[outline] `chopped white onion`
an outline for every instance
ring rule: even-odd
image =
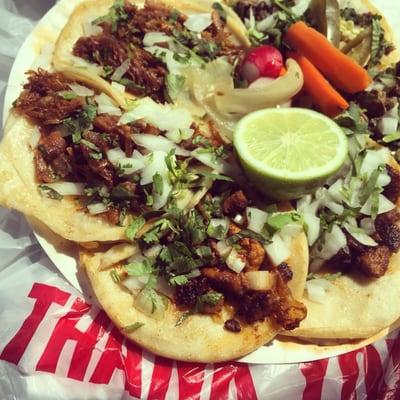
[[[146,258],[144,255],[139,252],[137,253],[136,253],[129,258],[127,259],[128,263],[138,263],[143,262]]]
[[[156,288],[157,292],[158,292],[166,296],[171,299],[174,297],[174,288],[169,285],[165,279],[166,278],[160,277],[157,278]]]
[[[87,205],[87,207],[89,211],[90,214],[95,215],[105,212],[109,209],[108,208],[104,203],[98,202],[99,203],[94,203]]]
[[[123,175],[130,175],[144,168],[145,164],[142,162],[136,159],[132,158],[122,158],[118,160],[117,164],[119,168],[123,171]]]
[[[222,241],[218,241],[216,245],[216,249],[221,258],[224,259],[228,256],[232,249],[232,246],[228,245],[225,241],[221,240]]]
[[[96,25],[90,22],[86,22],[84,23],[83,24],[83,30],[85,37],[94,36],[102,33],[103,31],[102,27],[98,25]]]
[[[248,272],[245,272],[245,276],[248,282],[250,290],[259,290],[263,291],[272,289],[274,287],[276,280],[276,275],[268,271],[252,271]]]
[[[111,85],[114,89],[120,93],[124,94],[125,92],[125,86],[117,82],[113,81],[112,80]]]
[[[116,81],[120,81],[123,76],[128,70],[130,66],[131,61],[129,58],[122,62],[122,63],[114,72],[111,76],[111,80]]]
[[[246,264],[245,260],[243,260],[243,259],[235,249],[232,249],[227,258],[225,262],[230,269],[237,273],[240,273],[244,268]]]
[[[141,174],[141,178],[140,185],[146,185],[153,182],[153,178],[156,173],[160,173],[162,175],[169,170],[168,169],[165,160],[167,153],[162,151],[155,151],[148,156],[146,161],[146,165]]]
[[[378,187],[383,187],[388,185],[391,181],[391,180],[390,176],[386,173],[380,173],[377,180],[376,185]]]
[[[240,214],[237,214],[233,219],[234,222],[239,225],[242,225],[244,221],[244,217]]]
[[[294,13],[297,17],[301,17],[306,11],[309,7],[311,0],[297,0],[295,5],[292,7],[291,8],[291,12]]]
[[[57,192],[61,195],[66,196],[72,195],[73,196],[79,196],[84,194],[84,186],[86,186],[82,183],[70,182],[56,182],[54,183],[49,183],[45,185],[49,187]]]
[[[377,150],[368,150],[362,162],[360,170],[360,176],[366,175],[368,178],[380,165],[388,163],[391,157],[389,148],[384,147]]]
[[[264,32],[269,29],[273,27],[277,18],[277,13],[274,13],[267,16],[267,17],[261,20],[256,23],[256,29],[261,32]]]
[[[41,136],[41,134],[39,128],[35,125],[32,130],[31,132],[31,136],[29,138],[29,146],[32,148],[30,149],[35,149],[39,143]]]
[[[189,15],[184,24],[185,27],[190,30],[198,33],[203,31],[212,24],[211,14],[209,13],[199,13],[201,14],[197,14]]]
[[[228,231],[230,222],[228,218],[211,218],[209,222],[209,226],[214,229],[220,226],[224,227],[224,231]]]
[[[357,227],[352,226],[346,223],[342,226],[348,231],[350,235],[360,243],[367,246],[377,246],[377,242],[371,237],[362,229]]]
[[[167,174],[163,174],[165,175],[161,175],[163,182],[163,191],[161,194],[156,192],[153,187],[153,195],[154,201],[152,207],[153,210],[158,210],[165,206],[172,190],[172,186],[169,180],[169,178]]]
[[[319,205],[319,201],[312,201],[312,195],[307,195],[297,201],[297,212],[302,215],[303,219],[307,226],[307,237],[309,246],[312,246],[319,237],[320,229],[320,218],[316,216],[317,210]]]
[[[374,220],[371,218],[362,218],[360,222],[360,227],[364,230],[367,235],[372,235],[376,232]]]
[[[246,212],[248,223],[248,229],[253,231],[257,233],[261,233],[267,219],[268,215],[266,212],[254,207],[248,207],[246,208]]]
[[[143,40],[143,45],[146,46],[152,46],[156,44],[171,42],[174,39],[161,32],[147,32],[144,37]]]
[[[311,301],[319,303],[324,303],[326,299],[326,291],[333,286],[330,282],[325,279],[320,278],[322,279],[313,279],[306,282],[306,286],[308,297]]]
[[[395,204],[394,204],[382,194],[379,194],[378,203],[378,210],[377,214],[381,214],[389,211],[395,208]],[[360,211],[363,214],[368,216],[372,215],[372,195],[371,195],[366,202],[362,207]]]
[[[113,164],[115,167],[118,163],[118,161],[124,158],[126,158],[126,154],[125,153],[122,149],[118,147],[119,148],[115,148],[107,150],[106,155],[111,164]]]
[[[303,224],[291,222],[293,223],[288,223],[282,227],[279,233],[281,237],[288,237],[293,238],[300,234],[301,231],[302,233],[303,227],[302,225]]]
[[[143,283],[143,280],[139,280],[138,277],[134,276],[129,276],[121,282],[123,286],[124,286],[130,291],[134,294],[136,294],[139,290],[143,289],[146,284],[147,283]]]
[[[287,243],[279,234],[275,233],[272,238],[272,242],[265,245],[263,245],[270,259],[275,266],[278,265],[286,260],[290,257],[291,251],[290,246],[287,245]]]
[[[398,117],[383,117],[379,120],[378,125],[378,127],[380,131],[383,135],[388,135],[392,134],[396,132],[398,127]]]
[[[122,113],[119,107],[117,107],[112,99],[104,93],[100,93],[102,94],[95,96],[95,99],[98,105],[97,113],[100,114],[108,114],[113,115],[120,116]]]
[[[343,190],[343,179],[339,179],[333,183],[328,189],[328,192],[331,197],[335,202],[340,203],[343,201],[342,188]]]
[[[189,156],[190,152],[176,145],[176,144],[164,137],[159,135],[143,134],[133,134],[132,138],[136,144],[149,150],[153,152],[156,151],[161,151],[167,153],[174,148],[176,155],[185,156]]]
[[[182,209],[182,210],[187,208],[187,207],[190,203],[193,197],[193,192],[192,194],[191,190],[183,188],[185,189],[178,190],[176,194],[174,191],[174,200],[175,198],[177,208]]]
[[[221,160],[217,158],[216,159],[215,153],[198,148],[198,149],[193,150],[190,154],[196,159],[205,165],[213,169],[219,173],[225,172],[224,171],[225,167],[225,163]]]
[[[156,257],[158,256],[162,249],[163,248],[162,245],[158,244],[157,244],[143,251],[144,256],[147,257],[152,257],[150,258]]]
[[[156,293],[152,292],[151,293],[145,288],[136,296],[134,300],[134,304],[135,308],[147,315],[156,319],[160,319],[165,315],[166,306],[161,296]]]
[[[67,84],[76,95],[84,97],[88,96],[92,96],[95,94],[94,90],[88,88],[84,86],[74,83]]]

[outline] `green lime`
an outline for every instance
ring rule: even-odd
[[[234,135],[234,145],[242,165],[247,175],[254,185],[269,197],[275,199],[292,199],[297,198],[306,193],[311,192],[324,183],[328,177],[338,171],[346,159],[348,151],[348,144],[346,136],[341,128],[331,119],[315,111],[299,108],[271,108],[250,113],[238,122]]]

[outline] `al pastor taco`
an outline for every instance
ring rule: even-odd
[[[146,221],[157,217],[166,206],[174,205],[183,209],[193,207],[211,184],[214,176],[211,171],[221,169],[228,162],[223,160],[228,154],[215,129],[202,129],[193,121],[190,113],[185,109],[158,107],[149,97],[133,110],[124,114],[111,98],[60,74],[40,70],[35,72],[31,71],[23,92],[15,102],[7,123],[4,137],[0,145],[0,171],[2,184],[0,190],[0,204],[16,209],[43,222],[63,238],[80,242],[101,241],[114,241],[127,239],[125,232],[131,215],[145,215]],[[118,122],[124,117],[128,122]],[[214,132],[215,136],[209,137],[210,131]]]
[[[245,355],[274,338],[276,334],[284,329],[294,329],[306,315],[306,309],[300,301],[305,281],[308,262],[306,239],[297,213],[290,211],[280,211],[274,206],[265,211],[250,202],[245,194],[236,185],[226,181],[216,181],[211,189],[196,207],[185,214],[179,209],[170,209],[148,230],[143,234],[135,245],[122,245],[94,252],[82,251],[80,258],[81,264],[85,269],[98,300],[109,316],[125,336],[153,352],[171,358],[187,361],[214,362],[232,359]],[[130,256],[122,255],[126,246],[131,246],[134,254]]]

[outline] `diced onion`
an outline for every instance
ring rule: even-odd
[[[237,214],[233,219],[234,222],[239,225],[242,225],[244,221],[244,217],[240,214]]]
[[[125,93],[125,86],[117,82],[113,81],[112,80],[111,85],[116,91],[117,91],[123,94]]]
[[[373,219],[371,218],[362,218],[360,222],[360,227],[364,230],[367,235],[371,235],[375,233],[375,224]]]
[[[214,229],[218,227],[218,226],[222,226],[226,232],[229,228],[229,219],[227,218],[211,218],[209,222],[209,226]]]
[[[222,240],[216,243],[216,249],[221,258],[224,259],[228,256],[232,249],[232,246],[230,246],[224,241]]]
[[[267,17],[257,22],[256,27],[258,31],[263,32],[273,27],[277,18],[277,13],[274,13],[267,16]]]
[[[279,233],[281,237],[287,236],[291,238],[293,238],[300,234],[300,233],[303,229],[303,226],[299,223],[288,223],[282,227]]]
[[[137,255],[138,251],[139,251],[138,247],[132,244],[128,243],[121,243],[113,246],[105,252],[101,254],[100,266],[99,270],[104,270],[119,262],[134,256]]]
[[[248,207],[246,208],[246,212],[248,223],[248,224],[247,228],[257,233],[261,233],[267,219],[268,215],[266,212],[254,207]]]
[[[122,149],[118,147],[118,148],[109,149],[106,153],[106,155],[109,161],[115,166],[118,164],[118,161],[124,158],[126,158],[126,154],[125,153]]]
[[[89,211],[90,214],[95,215],[105,212],[109,209],[108,208],[104,203],[98,202],[99,203],[94,203],[87,205],[87,207]]]
[[[156,257],[158,256],[162,249],[162,246],[159,244],[157,244],[143,251],[144,256],[147,257],[152,257],[150,258]]]
[[[174,295],[174,288],[170,286],[167,282],[165,278],[160,276],[160,277],[157,278],[156,288],[157,292],[158,292],[166,296],[171,299],[173,299]]]
[[[67,196],[71,195],[72,196],[79,196],[84,194],[84,184],[82,183],[70,182],[57,182],[53,183],[50,183],[45,185],[47,186],[59,193],[60,195]]]
[[[391,180],[390,176],[386,173],[383,173],[379,174],[376,184],[377,187],[383,187],[388,185],[391,181]]]
[[[225,262],[230,269],[237,273],[240,273],[244,268],[246,264],[246,263],[243,259],[238,253],[235,249],[232,249],[227,258]]]
[[[140,146],[145,148],[151,151],[161,151],[167,153],[174,148],[176,155],[185,156],[189,156],[190,152],[176,145],[176,144],[164,137],[159,135],[143,134],[133,134],[132,137],[135,143]]]
[[[291,249],[290,248],[280,235],[276,233],[272,238],[272,242],[265,245],[263,245],[270,259],[275,266],[283,262],[289,258],[291,253]]]
[[[324,303],[326,299],[326,291],[330,289],[333,286],[328,280],[320,278],[318,279],[313,279],[306,282],[306,286],[308,297],[311,301],[318,303]]]
[[[132,158],[123,158],[118,160],[118,166],[122,171],[123,169],[123,175],[130,175],[144,168],[145,164],[142,162],[136,159]]]
[[[245,272],[245,276],[248,282],[250,290],[259,290],[263,291],[272,289],[274,287],[276,280],[276,275],[268,271],[252,271],[248,272]]]
[[[103,30],[100,25],[96,25],[90,22],[87,22],[83,23],[83,28],[84,34],[86,37],[93,36],[100,34],[104,31]]]
[[[378,203],[378,210],[377,214],[381,214],[389,211],[395,208],[395,204],[394,204],[382,194],[379,194]],[[370,196],[366,202],[362,207],[360,211],[362,214],[367,215],[372,215],[372,196]]]
[[[329,194],[335,202],[340,203],[343,201],[342,191],[343,185],[343,179],[338,179],[328,188],[328,192]]]
[[[156,173],[160,173],[162,175],[168,170],[165,162],[165,158],[167,155],[167,153],[162,151],[154,151],[148,158],[149,161],[143,170],[141,174],[141,178],[140,185],[146,185],[153,182],[153,178]]]
[[[88,96],[92,96],[95,94],[94,90],[88,88],[84,86],[74,83],[67,84],[76,95],[84,97]]]
[[[143,280],[139,280],[138,277],[134,276],[130,276],[128,277],[122,281],[123,286],[124,286],[134,294],[136,294],[139,290],[143,289],[146,284],[146,283],[143,282]]]
[[[100,114],[107,114],[119,116],[122,114],[120,108],[118,108],[110,97],[103,93],[99,95],[95,96],[96,101],[98,105],[97,113]]]
[[[398,127],[398,118],[396,117],[383,117],[379,120],[378,125],[378,127],[380,131],[383,135],[387,135],[392,134],[396,132]]]
[[[363,160],[360,170],[360,175],[362,176],[365,174],[368,178],[381,164],[387,164],[390,159],[390,150],[385,147],[375,150],[368,150]]]
[[[212,24],[211,14],[209,13],[199,13],[201,14],[197,14],[189,15],[184,24],[185,27],[190,30],[198,33],[203,31],[207,28]]]
[[[131,60],[128,58],[117,68],[111,76],[111,80],[116,81],[120,81],[123,76],[128,70],[130,66]]]
[[[29,146],[32,148],[30,149],[35,149],[39,143],[41,136],[41,134],[39,128],[36,126],[34,126],[32,130],[31,135],[29,138]]]
[[[307,226],[307,237],[309,246],[312,246],[319,237],[320,229],[320,218],[316,216],[317,211],[319,203],[318,201],[312,201],[312,195],[307,195],[297,201],[297,212],[302,215],[303,219]]]
[[[344,225],[345,229],[349,232],[350,235],[360,243],[367,246],[377,246],[377,242],[365,232],[360,228],[350,226],[350,225],[345,223]]]
[[[153,46],[156,44],[171,42],[173,39],[162,32],[147,32],[144,37],[143,40],[143,45],[146,46]]]
[[[144,289],[134,298],[134,306],[140,311],[147,315],[156,319],[161,319],[164,315],[166,309],[166,305],[165,305],[161,296],[154,292],[153,291],[150,297],[149,290]]]
[[[199,148],[194,150],[190,153],[193,157],[205,165],[213,169],[219,173],[223,172],[225,168],[224,162],[221,160],[216,158],[215,154],[211,152],[207,152],[202,149]]]

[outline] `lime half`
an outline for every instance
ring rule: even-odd
[[[257,187],[269,197],[275,199],[293,199],[312,191],[325,182],[327,178],[337,172],[343,164],[347,156],[348,148],[347,138],[342,129],[331,119],[315,111],[299,108],[272,108],[262,110],[249,114],[239,121],[234,134],[234,145],[244,170],[253,183]]]

